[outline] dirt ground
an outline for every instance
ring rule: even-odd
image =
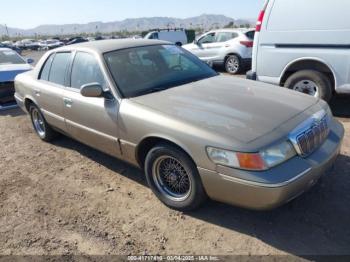
[[[52,144],[41,142],[34,133],[28,117],[18,109],[0,113],[0,255],[106,255],[110,254],[139,255],[145,254],[200,255],[281,255],[288,254],[298,257],[309,255],[350,255],[350,120],[349,97],[342,97],[335,100],[332,107],[335,113],[343,123],[347,133],[341,155],[337,161],[334,170],[320,181],[313,189],[294,201],[274,211],[264,212],[249,211],[211,201],[199,211],[185,214],[168,209],[158,201],[147,186],[142,172],[122,162],[63,136],[59,138]]]

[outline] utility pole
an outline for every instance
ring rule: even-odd
[[[5,28],[7,33],[7,36],[10,37],[9,32],[7,25],[8,24],[5,24]]]

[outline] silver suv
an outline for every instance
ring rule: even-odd
[[[224,65],[226,71],[231,74],[237,74],[244,68],[250,67],[251,63],[253,42],[254,38],[255,30],[241,29],[221,29],[219,30],[211,31],[203,35],[193,43],[182,47],[191,52],[197,56],[202,60],[211,64],[218,65]]]

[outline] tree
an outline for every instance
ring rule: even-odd
[[[225,26],[223,27],[226,28],[236,28],[235,23],[234,25],[234,21],[232,21]]]

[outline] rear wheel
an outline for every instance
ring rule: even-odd
[[[235,74],[239,73],[241,69],[241,62],[240,58],[236,55],[230,55],[226,58],[225,63],[225,68],[226,72],[234,75]]]
[[[32,104],[29,106],[29,110],[33,127],[38,136],[44,141],[49,142],[53,140],[57,135],[57,131],[56,133],[49,125],[44,118],[40,110],[36,105]]]
[[[173,146],[165,144],[160,144],[152,149],[148,154],[145,161],[145,171],[148,184],[155,195],[166,205],[171,208],[182,211],[188,211],[196,209],[201,206],[207,197],[204,189],[197,169],[190,158],[181,150]]]
[[[303,70],[295,73],[290,76],[287,80],[284,86],[287,88],[322,99],[329,102],[332,97],[332,86],[331,82],[328,77],[324,74],[320,72],[312,70]]]

